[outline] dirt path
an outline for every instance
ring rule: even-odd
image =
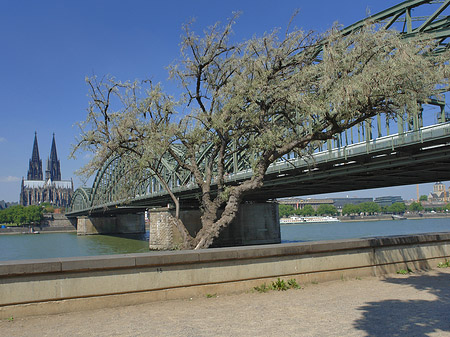
[[[133,306],[48,316],[33,317],[0,322],[0,336],[218,336],[450,336],[450,268],[406,275],[396,275],[383,278],[366,278],[305,285],[303,289],[262,293],[252,292],[208,298],[195,298],[191,300],[176,300]]]

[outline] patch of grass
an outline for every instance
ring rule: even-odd
[[[450,260],[446,260],[445,262],[442,262],[437,265],[438,268],[449,268],[450,266]]]
[[[14,317],[12,316],[10,316],[7,320],[11,322],[14,321]]]
[[[216,298],[217,296],[216,292],[215,294],[206,294],[206,297],[209,298]]]
[[[405,269],[401,269],[397,271],[397,274],[401,274],[404,275],[414,272],[409,268]]]
[[[356,277],[356,280],[362,280],[362,278],[360,277]]]
[[[311,281],[311,284],[317,285],[318,283],[318,281]]]

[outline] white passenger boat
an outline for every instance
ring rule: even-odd
[[[318,223],[340,222],[341,221],[337,218],[329,216],[292,216],[288,218],[281,218],[280,221],[280,225],[295,225],[299,224]]]

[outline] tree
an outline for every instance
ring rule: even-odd
[[[337,212],[337,210],[335,206],[326,204],[323,204],[318,207],[317,212],[318,215],[335,215]]]
[[[381,208],[380,207],[377,203],[373,202],[365,202],[360,204],[359,205],[359,209],[363,212],[368,214],[372,214],[380,212]]]
[[[40,205],[44,208],[44,212],[47,213],[53,213],[54,211],[54,206],[52,205],[48,202],[45,202]]]
[[[39,224],[43,218],[43,209],[41,206],[35,205],[31,205],[24,208],[25,219],[25,223],[30,224]]]
[[[387,211],[391,213],[397,214],[404,213],[406,209],[406,207],[404,203],[402,202],[396,202],[389,206],[388,205]]]
[[[316,212],[312,206],[310,205],[306,205],[299,211],[299,215],[306,216],[312,216],[316,214]]]
[[[281,218],[290,216],[294,214],[295,214],[295,209],[292,205],[280,204],[279,205],[279,217]]]
[[[100,168],[107,159],[119,155],[127,164],[122,184],[125,195],[136,185],[152,176],[156,177],[171,198],[178,212],[180,204],[172,188],[176,183],[167,173],[167,163],[186,173],[201,191],[200,205],[202,228],[193,237],[178,218],[176,224],[184,238],[184,248],[207,248],[220,233],[234,219],[245,196],[263,186],[265,173],[270,165],[279,160],[286,160],[287,154],[294,152],[299,156],[309,155],[321,144],[337,134],[378,114],[384,114],[387,119],[394,118],[399,110],[407,106],[410,112],[417,108],[417,102],[426,101],[437,85],[444,86],[448,73],[447,54],[422,56],[434,45],[431,41],[403,40],[397,33],[368,25],[346,36],[335,27],[325,34],[306,33],[300,30],[287,31],[283,35],[279,30],[239,43],[230,39],[236,15],[224,25],[217,24],[209,28],[201,38],[192,31],[192,23],[185,26],[181,46],[181,58],[170,66],[170,75],[184,90],[183,96],[178,100],[164,92],[161,85],[149,81],[120,82],[111,77],[100,80],[95,77],[86,79],[91,97],[86,122],[80,123],[81,135],[74,147],[74,153],[79,150],[92,151],[95,155],[82,172],[91,174]],[[248,164],[253,176],[237,185],[228,183],[226,177],[234,172],[227,164],[237,155]]]
[[[425,195],[421,195],[419,198],[419,201],[427,201],[428,199],[429,198]]]
[[[421,203],[419,202],[414,202],[410,204],[408,208],[410,211],[415,212],[423,211],[424,208],[423,207]]]
[[[42,207],[35,205],[31,205],[25,207],[21,205],[16,205],[18,206],[13,206],[6,209],[0,211],[0,223],[15,223],[19,225],[28,224],[39,223],[43,218],[43,211]]]
[[[342,213],[346,215],[359,214],[361,211],[358,205],[352,204],[346,204],[343,206]]]

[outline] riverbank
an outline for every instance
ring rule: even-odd
[[[450,309],[450,268],[446,268],[404,275],[395,274],[382,277],[355,278],[322,283],[305,283],[300,290],[276,291],[258,293],[249,288],[246,293],[218,296],[213,293],[208,296],[178,300],[161,301],[137,305],[87,310],[65,314],[50,315],[22,318],[13,317],[0,321],[0,335],[15,337],[40,336],[175,336],[324,336],[373,336],[378,337],[403,335],[408,336],[448,336],[450,332],[448,321],[448,313]]]
[[[8,227],[8,223],[3,225],[7,228],[0,228],[0,234],[32,234],[35,232],[59,233],[70,232],[76,232],[76,228],[71,222],[64,214],[52,213],[45,213],[43,219],[40,224],[36,225],[9,226]]]

